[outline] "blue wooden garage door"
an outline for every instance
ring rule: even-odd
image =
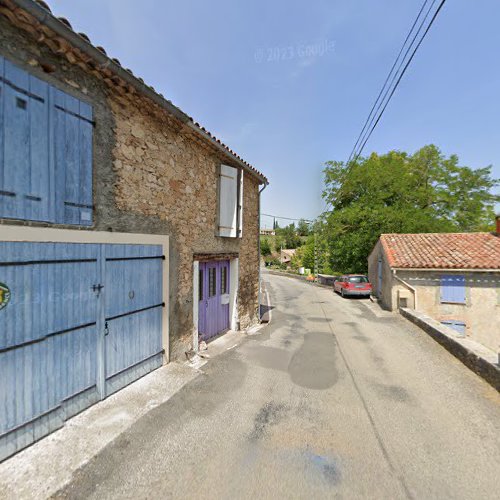
[[[0,461],[63,425],[65,420],[162,364],[162,246],[0,242]]]

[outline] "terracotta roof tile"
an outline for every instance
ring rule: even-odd
[[[382,234],[380,240],[391,267],[400,268],[468,269],[500,269],[500,237],[489,233],[424,233],[420,234]]]

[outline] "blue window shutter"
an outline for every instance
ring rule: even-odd
[[[92,139],[93,131],[91,106],[53,87],[52,91],[53,109],[53,117],[54,155],[56,187],[56,221],[62,223],[80,225],[92,225]]]
[[[464,322],[456,320],[448,320],[444,321],[441,321],[441,324],[445,325],[453,329],[457,332],[462,335],[465,335],[466,331],[466,325]]]
[[[4,145],[5,124],[4,117],[4,111],[5,89],[3,81],[4,73],[4,59],[0,55],[0,217],[3,217],[7,210],[6,205],[9,201],[4,193]]]
[[[2,58],[0,58],[0,75],[2,79],[0,90],[0,130],[2,138],[0,144],[0,217],[42,221],[49,221],[50,189],[49,142],[48,137],[48,85]]]
[[[466,304],[465,276],[459,275],[443,275],[441,278],[441,302],[446,302],[462,304]]]

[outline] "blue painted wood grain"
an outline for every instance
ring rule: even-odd
[[[2,118],[0,128],[2,136],[1,150],[2,172],[0,187],[4,194],[0,196],[0,215],[4,217],[30,220],[49,221],[49,205],[50,201],[49,172],[48,117],[49,113],[48,96],[48,85],[5,60],[3,64],[2,107]]]
[[[466,304],[466,297],[465,276],[461,275],[443,275],[441,278],[441,302],[446,302],[462,304]]]
[[[79,225],[92,225],[92,125],[88,120],[92,120],[92,110],[90,106],[67,94],[52,87],[51,94],[55,108],[54,115],[54,150],[56,197],[56,216],[57,222]]]
[[[116,245],[52,243],[0,242],[0,281],[8,285],[12,300],[0,312],[0,422],[0,460],[60,427],[64,420],[162,364],[162,247],[157,245]],[[104,283],[104,292],[96,293],[91,287]],[[107,319],[109,335],[105,335],[103,327]]]
[[[105,305],[105,318],[108,333],[105,338],[105,353],[106,365],[105,376],[107,381],[118,373],[143,361],[160,352],[162,348],[161,332],[162,328],[162,271],[163,263],[161,246],[119,245],[107,245],[105,250],[106,254]],[[107,383],[107,394],[116,389],[116,381],[112,384]]]
[[[92,179],[93,141],[92,106],[40,80],[4,58],[0,58],[0,75],[4,79],[0,83],[0,217],[90,226],[92,222],[93,210]]]

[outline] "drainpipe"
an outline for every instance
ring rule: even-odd
[[[398,276],[397,277],[396,270],[394,269],[392,270],[393,276],[394,278],[400,282],[411,291],[412,291],[414,299],[414,309],[418,311],[417,304],[417,292],[416,288],[412,286]]]
[[[259,324],[261,321],[261,254],[260,231],[261,209],[261,194],[264,190],[269,184],[268,182],[265,182],[263,186],[259,191],[258,200],[259,227],[258,236],[258,273],[259,271],[258,280],[258,314]]]

